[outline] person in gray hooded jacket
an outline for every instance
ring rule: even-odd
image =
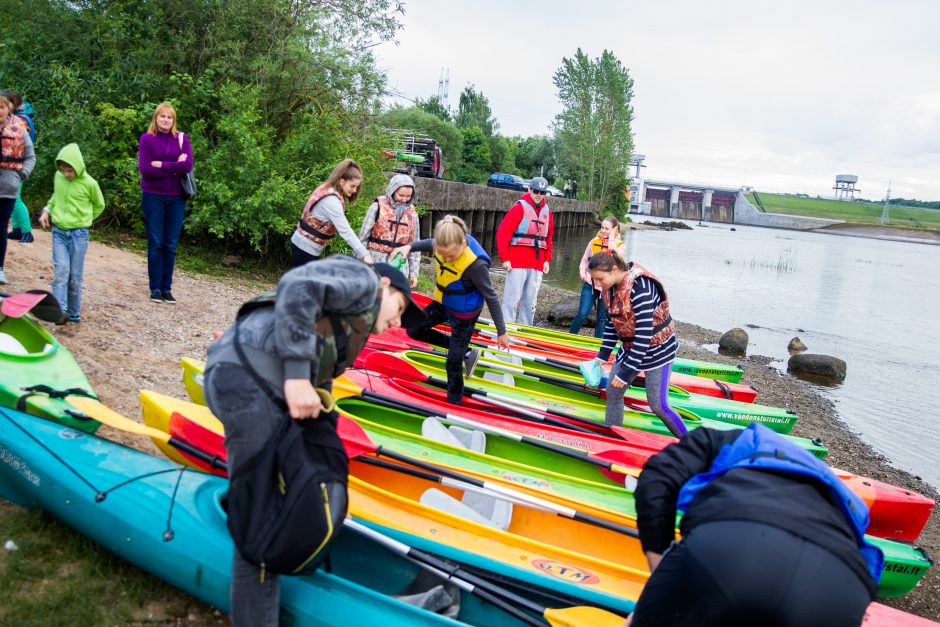
[[[414,206],[415,194],[415,184],[409,175],[397,174],[391,178],[384,196],[376,198],[365,214],[358,238],[368,250],[376,262],[388,262],[393,250],[418,241],[420,234],[418,216]],[[411,287],[416,287],[420,268],[420,252],[412,252],[407,258],[407,268],[403,267],[402,272],[409,276]]]

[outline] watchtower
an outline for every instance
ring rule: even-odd
[[[858,180],[858,175],[840,174],[835,176],[835,184],[833,188],[834,192],[835,198],[841,200],[847,200],[851,201],[855,199],[855,193],[862,191],[856,187]]]

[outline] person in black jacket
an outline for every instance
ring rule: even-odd
[[[652,573],[627,624],[633,627],[703,625],[822,626],[833,627],[859,625],[869,603],[875,598],[882,555],[861,539],[869,517],[863,502],[846,490],[824,464],[759,424],[746,429],[723,431],[699,427],[648,460],[640,477],[635,494],[639,533]],[[682,540],[674,543],[677,506],[685,511],[680,524]]]

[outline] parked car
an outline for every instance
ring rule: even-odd
[[[501,173],[494,173],[487,180],[486,186],[491,187],[525,192],[528,188],[528,181],[517,175]]]
[[[564,192],[552,186],[548,186],[548,190],[550,195],[554,197],[564,197]]]

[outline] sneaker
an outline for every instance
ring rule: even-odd
[[[19,240],[22,236],[22,232],[20,228],[15,228],[9,231],[7,235],[8,239]]]
[[[177,302],[173,295],[172,295],[171,291],[162,291],[162,297],[163,301],[170,304],[176,304]]]
[[[0,284],[6,284],[6,279],[2,268],[0,268]]]
[[[30,243],[34,242],[34,237],[31,231],[29,232],[23,233],[19,240],[20,243]]]
[[[163,296],[160,290],[152,290],[150,296],[150,300],[156,303],[160,303],[164,302]]]
[[[468,352],[464,360],[465,370],[465,378],[470,380],[481,357],[481,350],[478,348],[471,348]]]
[[[80,323],[81,321],[81,316],[79,315],[69,315],[67,319],[68,319],[68,322],[73,323]]]

